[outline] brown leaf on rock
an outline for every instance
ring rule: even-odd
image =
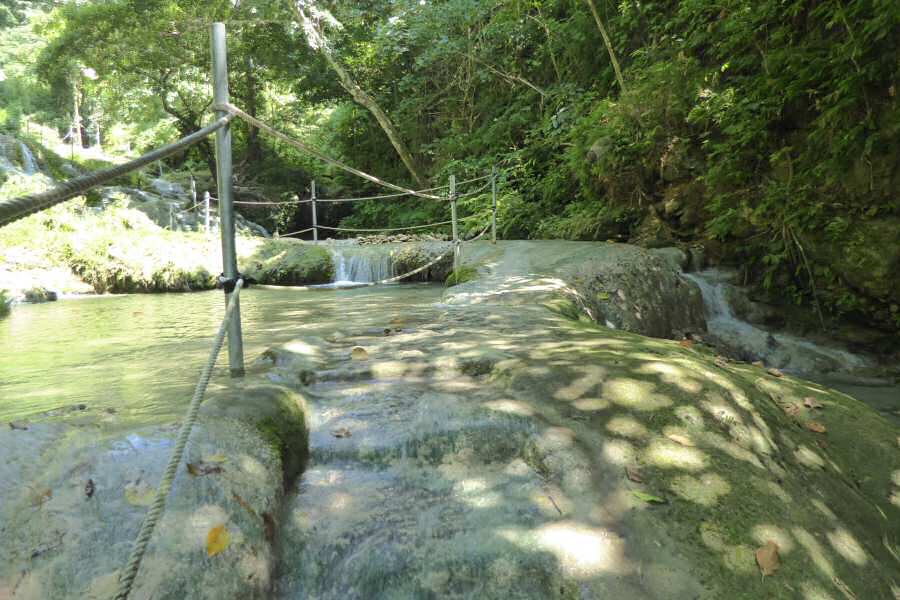
[[[779,547],[776,542],[769,540],[766,545],[756,550],[756,560],[761,572],[765,576],[772,576],[780,567]]]
[[[815,409],[823,409],[824,405],[816,400],[816,399],[812,397],[804,398],[803,404],[808,408]]]
[[[186,463],[186,469],[191,476],[199,476],[222,473],[223,469],[220,465],[204,463],[202,460],[196,463]]]
[[[823,449],[827,449],[828,448],[828,444],[826,439],[822,438],[816,438],[816,443],[819,447]]]
[[[789,403],[783,407],[784,412],[788,415],[793,417],[798,415],[801,411],[801,406],[796,403]]]
[[[346,427],[342,427],[337,429],[336,429],[331,432],[334,437],[339,438],[347,438],[352,436],[352,432]]]
[[[694,343],[695,342],[691,339],[684,339],[679,342],[680,346],[689,349],[693,347]]]
[[[827,428],[823,423],[816,421],[810,421],[805,424],[805,427],[809,430],[818,433],[823,433],[823,434],[827,432]]]
[[[208,533],[207,538],[207,553],[210,558],[226,550],[230,542],[230,535],[224,524],[212,528]]]
[[[723,356],[719,355],[715,357],[714,362],[717,366],[724,369],[728,366],[728,359]]]
[[[34,490],[32,488],[31,497],[31,505],[37,507],[43,507],[44,504],[52,498],[53,494],[52,490],[49,488]]]
[[[764,368],[765,366],[763,362],[761,361],[753,361],[751,364],[756,367],[760,368]]]
[[[780,378],[784,376],[783,372],[776,368],[772,367],[772,368],[767,369],[767,373],[775,377]]]
[[[633,482],[638,483],[643,483],[643,478],[640,472],[636,466],[629,466],[631,465],[625,467],[626,474],[628,479]]]
[[[261,514],[263,522],[265,535],[265,539],[270,543],[274,541],[275,537],[276,530],[276,526],[274,518],[271,512],[267,511]]]

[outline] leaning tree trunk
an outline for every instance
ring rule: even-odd
[[[626,92],[626,88],[618,60],[605,27],[600,17],[593,0],[585,0],[589,6],[603,39],[611,60],[619,87],[622,93]]]
[[[338,78],[342,87],[352,96],[354,100],[368,110],[375,118],[387,136],[403,163],[418,185],[423,188],[427,185],[419,172],[414,159],[394,124],[375,99],[362,89],[353,79],[330,49],[318,23],[310,17],[303,5],[297,2],[294,6],[308,36],[314,38],[309,40],[311,46],[315,49],[320,51]]]

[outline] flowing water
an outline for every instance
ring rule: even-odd
[[[23,164],[23,170],[26,175],[34,175],[38,170],[37,163],[31,151],[24,143],[20,141],[19,144],[20,151]]]
[[[339,286],[343,283],[373,282],[389,278],[393,275],[390,250],[384,245],[359,245],[343,242],[334,242],[329,245],[335,267],[335,280],[334,285]]]
[[[223,313],[224,303],[220,291],[182,294],[107,296],[33,305],[17,305],[8,317],[0,320],[0,421],[6,421],[82,403],[98,409],[113,409],[137,419],[151,421],[180,417],[189,399]],[[247,365],[266,348],[302,335],[325,335],[340,327],[376,327],[414,306],[430,305],[439,300],[443,288],[422,284],[316,292],[247,289],[240,295]],[[225,348],[212,387],[227,383]]]

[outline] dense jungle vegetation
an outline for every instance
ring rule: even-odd
[[[794,306],[812,323],[857,320],[889,334],[900,331],[900,185],[900,4],[895,0],[506,0],[368,0],[360,2],[314,2],[310,0],[112,0],[89,2],[0,2],[0,127],[28,140],[29,123],[42,123],[65,135],[78,115],[77,137],[84,146],[100,141],[108,152],[140,152],[193,131],[210,118],[211,91],[208,23],[220,19],[228,24],[232,98],[243,109],[359,168],[392,181],[418,187],[444,184],[451,173],[464,178],[501,168],[500,230],[502,237],[632,241],[650,246],[676,244],[701,250],[708,261],[738,265],[760,295]],[[235,128],[238,190],[249,199],[305,195],[311,178],[331,197],[377,191],[239,123]],[[409,199],[395,202],[330,205],[319,221],[368,227],[399,226],[446,218],[444,205]],[[252,209],[246,215],[272,227],[299,228],[310,218],[304,211]],[[211,145],[204,143],[168,166],[199,173],[215,168]],[[466,214],[487,211],[489,195],[478,195],[463,202]]]

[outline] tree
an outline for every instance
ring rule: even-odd
[[[310,47],[319,52],[338,77],[341,85],[352,97],[358,103],[367,109],[375,118],[387,136],[398,155],[410,174],[418,185],[424,188],[427,183],[420,173],[412,155],[395,125],[373,96],[368,93],[359,86],[339,60],[324,34],[324,23],[340,28],[340,23],[328,12],[318,8],[312,0],[298,0],[294,6]]]
[[[618,60],[606,29],[598,13],[594,0],[586,0],[602,37],[611,60],[620,89],[623,93],[627,91]]]

